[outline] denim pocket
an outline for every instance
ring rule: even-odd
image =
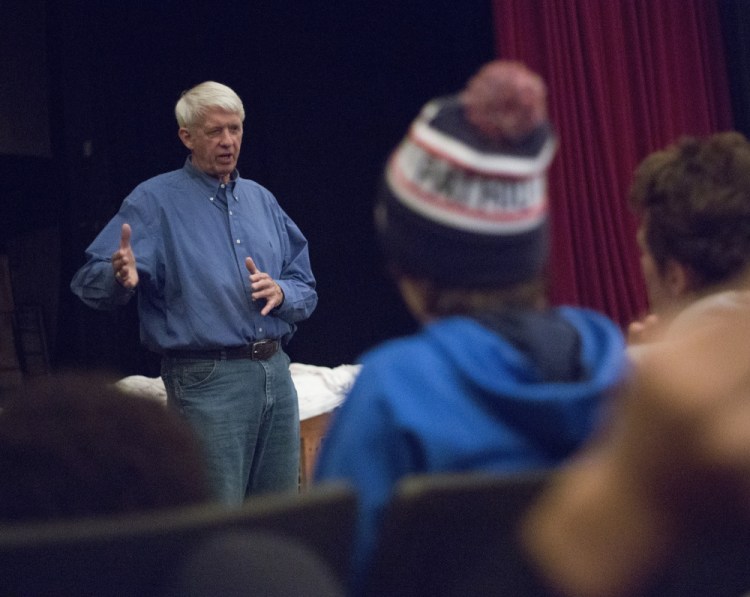
[[[217,361],[205,360],[188,360],[164,358],[161,365],[161,376],[167,390],[168,396],[181,402],[185,397],[185,392],[195,388],[199,388],[211,380],[218,366]]]
[[[217,367],[217,361],[197,360],[193,361],[185,360],[174,366],[172,370],[172,374],[175,384],[182,389],[188,390],[199,386],[209,381],[213,375]]]

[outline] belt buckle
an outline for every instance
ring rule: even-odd
[[[275,341],[266,339],[252,343],[251,358],[254,360],[265,360],[271,357],[276,351]]]

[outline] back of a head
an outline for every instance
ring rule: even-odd
[[[245,115],[243,103],[235,91],[224,84],[212,81],[206,81],[183,92],[175,107],[175,115],[179,126],[188,128],[201,122],[207,110],[217,108],[232,114],[237,114],[243,122]]]
[[[425,105],[404,139],[389,158],[376,210],[376,223],[386,258],[394,269],[406,275],[428,280],[439,287],[491,290],[527,282],[541,275],[548,258],[548,215],[546,173],[556,151],[556,139],[547,120],[545,84],[541,78],[519,62],[495,61],[483,66],[459,94],[434,100]]]
[[[0,414],[0,521],[28,521],[122,513],[200,503],[211,499],[201,448],[192,431],[180,417],[157,402],[128,395],[116,389],[108,379],[97,375],[63,374],[43,378],[27,383],[12,396]]]
[[[696,285],[702,288],[728,281],[745,270],[750,262],[750,142],[738,132],[723,132],[704,138],[686,137],[665,149],[651,154],[642,161],[635,173],[630,192],[630,204],[643,219],[646,233],[645,240],[658,266],[663,269],[670,259],[688,267]]]

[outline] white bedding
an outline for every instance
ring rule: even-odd
[[[301,421],[333,410],[341,404],[352,385],[362,365],[341,365],[333,368],[299,363],[292,363],[289,368],[298,394],[300,417]],[[120,380],[115,384],[121,389],[129,393],[160,401],[166,402],[167,397],[164,385],[160,377],[150,377],[138,375],[131,375]]]

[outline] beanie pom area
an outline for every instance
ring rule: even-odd
[[[488,139],[500,142],[505,141],[514,142],[523,138],[547,120],[546,98],[548,93],[543,79],[520,62],[503,60],[496,60],[485,65],[470,79],[459,97],[464,107],[466,120]]]

